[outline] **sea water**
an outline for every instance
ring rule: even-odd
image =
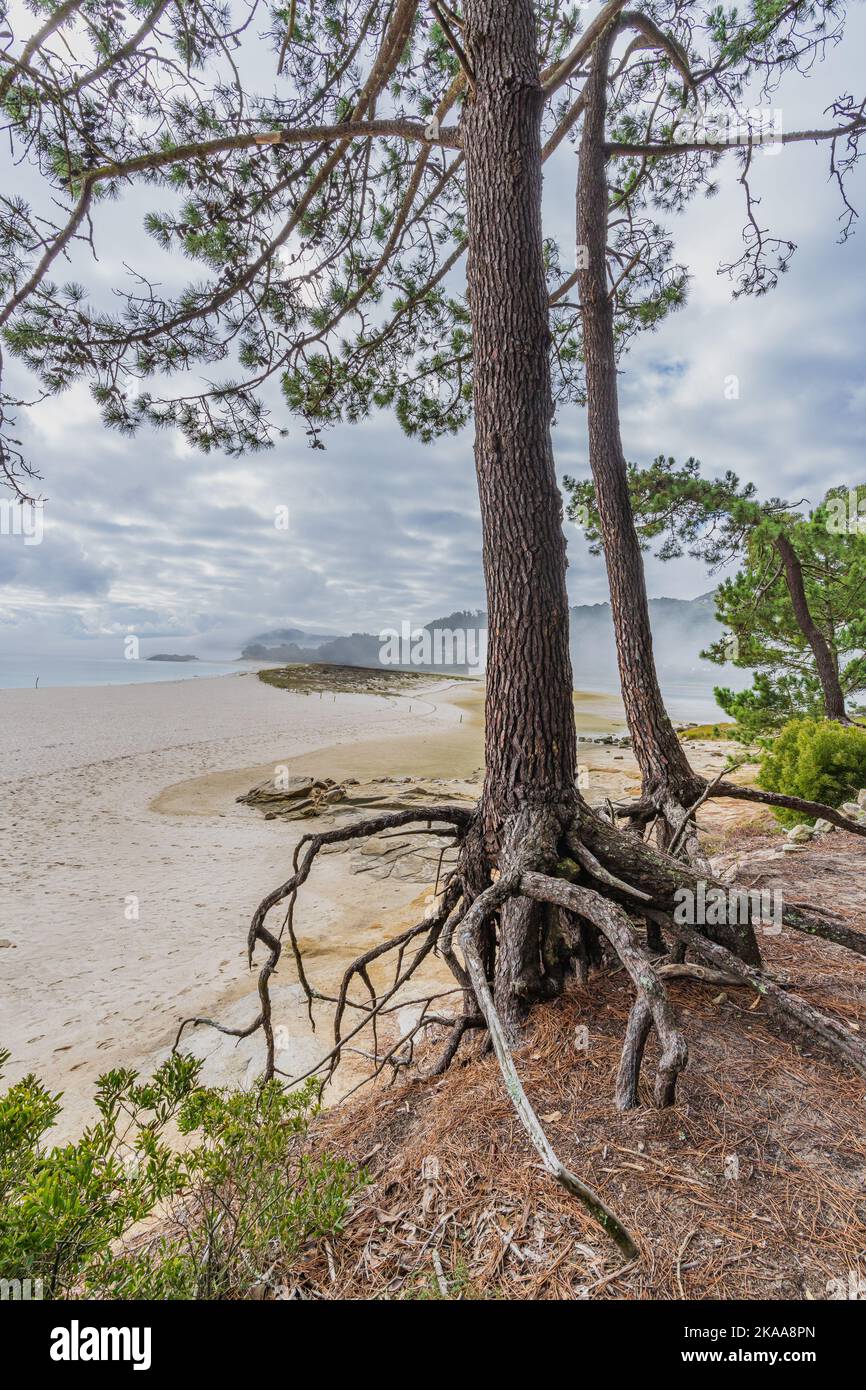
[[[44,687],[93,686],[172,681],[211,677],[259,669],[264,663],[195,661],[190,662],[156,661],[137,659],[62,656],[28,654],[19,656],[0,655],[0,689]]]

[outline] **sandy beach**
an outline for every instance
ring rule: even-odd
[[[291,772],[334,778],[400,776],[478,781],[482,756],[481,684],[443,680],[402,694],[295,694],[271,688],[251,674],[152,685],[0,691],[2,799],[0,947],[1,1044],[10,1049],[9,1080],[32,1071],[65,1096],[58,1135],[74,1135],[93,1116],[91,1098],[97,1074],[120,1064],[148,1071],[171,1047],[179,1021],[187,1015],[214,1015],[234,1026],[256,1013],[255,981],[246,968],[245,937],[251,911],[265,894],[289,875],[293,845],[311,825],[269,820],[235,799],[285,764]],[[432,885],[393,876],[385,880],[362,876],[347,855],[322,855],[298,909],[298,931],[316,985],[330,990],[354,955],[423,911]],[[327,1052],[327,1029],[312,1034],[292,965],[285,960],[273,999],[285,1042],[284,1067],[295,1076]],[[206,1059],[205,1080],[244,1083],[261,1067],[261,1039],[237,1043],[209,1029],[189,1033],[190,1047]],[[635,767],[628,751],[584,745],[598,796],[636,791]],[[612,696],[576,696],[578,725],[587,736],[622,724],[621,708]],[[718,749],[706,748],[695,764],[720,767]]]

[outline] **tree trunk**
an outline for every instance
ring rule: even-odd
[[[642,555],[629,497],[626,464],[620,433],[614,329],[614,309],[607,282],[608,192],[605,151],[606,87],[610,53],[615,31],[612,26],[598,41],[594,50],[591,74],[587,81],[577,189],[577,236],[580,271],[578,281],[582,311],[590,463],[593,475],[607,569],[622,692],[633,748],[641,771],[645,798],[656,800],[671,795],[682,804],[693,804],[703,786],[692,770],[665,709],[656,673]]]
[[[465,44],[475,83],[463,114],[463,144],[466,160],[469,249],[468,282],[473,331],[475,455],[483,533],[483,558],[489,623],[486,705],[485,780],[481,811],[482,853],[489,863],[497,861],[506,821],[527,807],[567,808],[574,806],[576,752],[562,504],[555,474],[551,434],[553,408],[549,360],[550,329],[542,249],[541,91],[532,0],[466,0]],[[503,909],[496,997],[513,1039],[521,1011],[538,987],[538,907],[527,903]]]
[[[550,336],[542,251],[540,129],[542,105],[532,0],[470,0],[466,7],[466,45],[477,85],[463,116],[463,137],[466,156],[469,245],[468,279],[473,331],[475,454],[483,532],[483,557],[489,620],[486,720],[486,832],[496,842],[504,817],[528,804],[564,803],[573,800],[576,757],[561,498],[556,482],[551,438],[552,400],[549,361]]]
[[[823,690],[825,717],[845,724],[849,722],[839,678],[837,662],[821,630],[815,623],[809,608],[800,561],[792,544],[786,535],[779,535],[775,541],[775,546],[783,562],[787,587],[797,622],[814,655],[817,673]]]

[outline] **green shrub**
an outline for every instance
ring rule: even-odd
[[[139,1084],[136,1072],[119,1069],[100,1078],[95,1101],[101,1118],[75,1143],[49,1148],[42,1143],[60,1111],[59,1096],[51,1095],[34,1076],[25,1077],[0,1097],[0,1279],[41,1281],[42,1296],[147,1299],[237,1298],[250,1295],[292,1261],[304,1244],[339,1231],[364,1176],[333,1156],[310,1157],[300,1143],[319,1105],[320,1089],[316,1081],[290,1093],[274,1080],[242,1093],[200,1087],[198,1060],[172,1056],[147,1084]],[[165,1139],[169,1127],[197,1142],[175,1147]],[[140,1223],[155,1216],[159,1233],[149,1236]],[[127,1239],[133,1227],[139,1228],[133,1243]],[[10,1055],[0,1050],[0,1069]]]
[[[766,741],[757,784],[766,790],[820,802],[837,808],[843,801],[854,799],[859,788],[866,786],[866,729],[843,725],[831,720],[797,719],[786,724],[772,741]],[[814,818],[795,811],[777,810],[773,813],[783,825],[791,826]]]

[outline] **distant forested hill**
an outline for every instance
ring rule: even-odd
[[[714,617],[713,594],[709,592],[691,600],[660,598],[649,601],[658,667],[664,684],[700,683],[708,692],[721,673],[699,658],[699,652],[718,637],[720,628]],[[304,662],[379,667],[384,640],[380,634],[361,633],[333,636],[292,627],[258,634],[243,648],[243,659],[291,663]],[[611,689],[618,685],[614,637],[609,603],[589,604],[570,608],[571,636],[570,640],[575,686],[582,689]],[[475,636],[486,628],[486,614],[478,611],[458,611],[424,625],[430,633],[469,632]],[[462,674],[470,668],[466,662],[419,661],[417,657],[398,664]]]

